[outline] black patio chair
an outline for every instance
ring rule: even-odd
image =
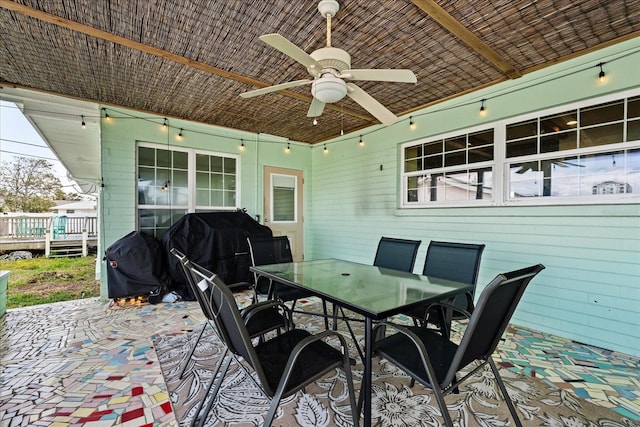
[[[474,295],[478,277],[480,263],[485,244],[478,244],[436,241],[431,241],[428,247],[422,274],[424,275],[474,285],[472,292],[456,296],[451,304],[458,308],[454,310],[443,310],[437,307],[427,311],[427,305],[417,306],[402,313],[414,318],[414,324],[425,326],[431,324],[440,329],[447,335],[451,320],[463,318],[460,309],[472,313],[474,308]]]
[[[383,236],[379,241],[373,265],[379,267],[410,272],[414,271],[413,270],[418,249],[421,243],[419,240],[411,240],[385,237]]]
[[[192,268],[192,272],[201,279],[198,285],[205,299],[211,302],[221,334],[228,348],[241,367],[271,401],[269,410],[265,417],[264,426],[270,426],[272,422],[281,399],[294,394],[309,384],[337,368],[341,367],[345,373],[354,425],[358,424],[359,415],[356,408],[354,389],[346,340],[339,333],[327,330],[315,335],[300,329],[292,329],[258,344],[254,347],[249,333],[231,292],[216,274],[205,274],[202,270]],[[232,358],[227,358],[214,392],[218,390]],[[336,339],[340,342],[340,351],[322,340],[329,337]],[[215,400],[211,398],[200,420],[202,425]],[[237,359],[242,358],[242,362]]]
[[[290,329],[294,327],[293,321],[289,312],[285,312],[285,316],[269,301],[264,301],[266,302],[253,304],[241,310],[242,317],[247,320],[246,325],[249,331],[251,337],[260,337],[272,331],[277,331],[281,329]],[[191,271],[190,266],[194,266],[204,272],[209,271],[190,261],[183,253],[173,247],[169,252],[176,257],[179,261],[189,285],[206,319],[205,323],[200,332],[188,356],[179,376],[182,379],[195,350],[202,337],[206,331],[208,326],[217,334],[214,323],[215,317],[209,305],[208,301],[204,301],[200,292],[198,292],[197,283],[194,279]],[[227,285],[231,291],[246,289],[246,283],[242,283]],[[271,307],[270,311],[263,309]]]
[[[530,267],[498,275],[485,288],[480,296],[474,313],[470,315],[469,322],[459,344],[452,342],[448,336],[438,331],[417,326],[408,327],[386,322],[376,325],[373,336],[378,338],[377,329],[382,328],[383,335],[375,340],[373,349],[376,353],[399,367],[413,379],[433,390],[446,425],[453,426],[443,396],[455,390],[457,386],[487,364],[490,366],[516,425],[522,426],[492,356],[528,284],[545,267],[539,264]],[[459,380],[455,377],[458,372],[473,362],[479,362],[477,366]],[[392,335],[384,336],[385,329],[398,331]],[[448,304],[449,309],[456,308]]]
[[[290,242],[287,236],[276,236],[272,237],[247,237],[252,264],[254,266],[282,263],[293,262],[293,258],[291,250]],[[295,305],[298,300],[311,297],[313,293],[277,282],[275,282],[268,278],[254,273],[254,301],[258,301],[258,295],[265,295],[270,299],[275,299],[285,302],[291,302],[291,309],[296,312]],[[325,318],[325,328],[328,328],[326,301],[322,300],[323,310],[323,314],[307,312],[305,310],[305,314],[320,315]]]

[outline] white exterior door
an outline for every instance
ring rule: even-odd
[[[290,241],[294,261],[302,261],[304,257],[303,218],[303,172],[298,170],[279,168],[265,166],[264,171],[264,224],[271,228],[274,236],[287,235]]]

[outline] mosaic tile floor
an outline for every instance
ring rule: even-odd
[[[15,426],[172,426],[177,425],[151,341],[152,336],[191,330],[204,320],[195,302],[135,306],[124,308],[111,306],[94,298],[9,311],[0,321],[0,427]],[[640,359],[587,346],[525,329],[511,329],[499,349],[503,364],[566,389],[572,390],[579,396],[615,410],[636,421],[640,420]]]

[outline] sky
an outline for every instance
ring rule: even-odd
[[[66,176],[67,172],[65,168],[48,147],[46,143],[37,132],[15,104],[5,101],[0,101],[0,166],[5,162],[13,162],[17,156],[45,159],[53,165],[53,172],[60,180],[63,186],[63,191],[70,193],[80,193],[79,188],[75,186],[73,181],[68,180]]]

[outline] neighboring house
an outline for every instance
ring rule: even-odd
[[[637,62],[640,38],[635,38],[411,113],[415,128],[411,128],[408,116],[391,126],[378,125],[313,146],[257,133],[244,132],[173,119],[163,128],[163,117],[106,106],[112,119],[102,118],[97,143],[99,147],[100,174],[93,177],[100,190],[101,250],[136,228],[159,235],[186,212],[245,209],[275,230],[289,234],[285,226],[302,223],[304,259],[337,258],[371,264],[380,235],[422,240],[414,272],[421,272],[429,240],[486,243],[481,264],[478,291],[498,273],[540,262],[547,267],[529,287],[512,321],[516,324],[639,357],[640,353],[640,170],[640,75]],[[300,206],[278,219],[277,205],[285,199]],[[598,63],[606,63],[608,82],[598,82]],[[624,190],[609,191],[601,186],[608,181],[624,184]],[[106,297],[106,268],[102,268],[102,295]],[[480,99],[482,104],[485,115],[479,115]],[[419,84],[430,84],[427,75]]]
[[[97,201],[75,201],[71,202],[67,201],[55,201],[56,204],[57,205],[49,209],[53,214],[66,215],[74,214],[79,216],[84,215],[97,215]]]

